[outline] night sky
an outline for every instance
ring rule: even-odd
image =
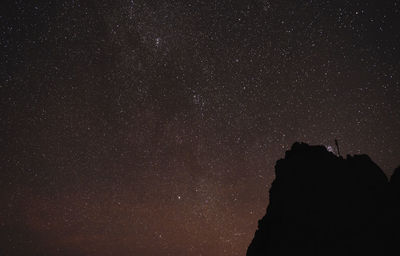
[[[0,141],[1,145],[0,196],[0,255],[148,255],[157,256],[174,255],[235,256],[244,255],[268,203],[268,190],[274,178],[274,164],[296,140],[335,149],[333,140],[338,139],[342,155],[366,153],[389,175],[400,162],[400,1],[266,1],[163,1],[142,0],[92,1],[20,1],[1,2],[0,21]]]

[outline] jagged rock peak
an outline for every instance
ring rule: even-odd
[[[330,152],[323,146],[311,146],[305,143],[295,143],[285,154],[284,158],[277,161],[275,168],[276,177],[271,187],[270,194],[270,201],[266,214],[259,222],[258,228],[247,252],[247,256],[304,255],[388,255],[396,239],[390,239],[395,223],[393,213],[398,204],[390,195],[398,183],[400,170],[397,169],[391,180],[390,186],[385,173],[366,155],[348,155],[345,159]]]

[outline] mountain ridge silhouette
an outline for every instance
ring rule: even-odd
[[[400,251],[396,243],[400,242],[399,227],[400,167],[397,168],[389,181],[381,169],[366,155],[349,155],[345,158],[336,155],[329,151],[323,146],[311,146],[307,144],[295,142],[284,158],[277,161],[275,167],[276,177],[272,184],[270,191],[270,199],[265,216],[259,221],[257,230],[252,241],[247,250],[247,256],[304,255],[400,255]]]

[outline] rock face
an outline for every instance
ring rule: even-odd
[[[400,255],[398,229],[400,215],[398,206],[400,197],[400,168],[397,169],[389,183],[385,175],[377,165],[366,155],[349,156],[345,159],[335,155],[322,146],[311,146],[301,143],[295,143],[290,150],[286,152],[285,158],[277,161],[275,168],[276,176],[270,191],[270,201],[266,214],[259,222],[257,231],[247,251],[247,256],[304,255]]]
[[[394,172],[390,180],[390,193],[389,198],[391,199],[390,202],[388,218],[389,222],[388,226],[392,228],[389,229],[389,240],[391,252],[390,256],[400,255],[400,246],[399,248],[400,242],[400,166]]]

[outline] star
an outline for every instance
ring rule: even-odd
[[[6,150],[2,155],[1,190],[5,231],[2,248],[6,255],[61,255],[73,253],[79,255],[172,255],[178,253],[184,255],[244,255],[256,228],[258,219],[264,215],[272,182],[275,176],[274,166],[295,141],[324,145],[332,152],[336,152],[333,140],[338,139],[342,155],[366,153],[389,175],[399,165],[400,145],[400,76],[398,66],[400,53],[399,4],[395,1],[353,0],[343,4],[338,1],[298,1],[294,4],[284,4],[279,1],[213,1],[211,5],[203,1],[108,1],[93,5],[86,1],[68,1],[64,3],[42,0],[33,5],[30,1],[16,1],[6,6],[0,18],[3,77],[0,87],[2,132],[1,143]],[[222,238],[230,243],[220,243],[218,237]]]

